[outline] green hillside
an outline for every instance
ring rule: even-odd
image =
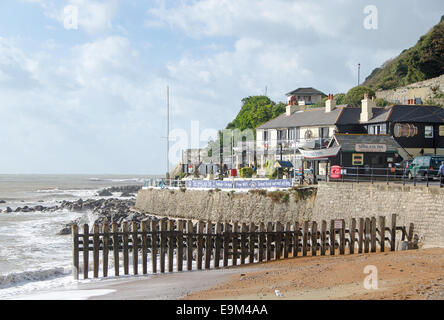
[[[366,79],[363,85],[371,88],[375,90],[380,90],[393,89],[400,86],[405,86],[409,84],[425,80],[439,76],[444,73],[444,15],[439,24],[435,25],[428,33],[422,36],[414,47],[405,50],[397,57],[387,62],[379,68],[376,68]]]

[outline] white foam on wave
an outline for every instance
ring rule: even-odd
[[[16,286],[29,282],[46,280],[54,278],[71,274],[70,269],[69,271],[64,268],[51,268],[53,269],[39,270],[35,270],[25,271],[17,273],[11,273],[4,275],[0,275],[0,289],[9,288],[7,287]]]
[[[36,294],[20,296],[13,299],[15,300],[86,300],[91,297],[98,296],[103,296],[114,292],[117,290],[105,289],[99,289],[95,290],[72,290],[60,291],[44,292]]]

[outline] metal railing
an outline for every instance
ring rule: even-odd
[[[325,178],[333,182],[353,182],[357,183],[364,182],[368,182],[372,183],[379,182],[385,182],[388,186],[390,183],[403,184],[401,185],[411,184],[416,185],[424,182],[427,187],[431,186],[435,181],[439,182],[440,188],[444,187],[444,176],[436,174],[436,170],[425,169],[423,173],[411,174],[409,176],[409,171],[405,168],[383,168],[361,167],[356,166],[354,167],[341,167],[341,171],[340,178],[331,178],[331,169],[327,169],[326,177],[318,176],[321,178]]]

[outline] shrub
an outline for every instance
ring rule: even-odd
[[[363,100],[364,96],[364,94],[368,93],[369,94],[369,98],[375,97],[375,93],[371,88],[363,86],[356,86],[358,87],[351,88],[347,93],[345,98],[346,102],[352,106],[357,107],[361,106],[361,100]]]
[[[277,203],[287,203],[289,199],[289,193],[284,191],[274,191],[272,192],[268,192],[267,195],[269,197],[272,199],[272,202]]]
[[[187,176],[188,175],[184,172],[183,172],[179,173],[179,175],[177,176],[177,180],[181,180]]]
[[[312,188],[303,188],[293,187],[292,189],[293,191],[295,202],[297,202],[300,200],[305,200],[307,199],[316,192],[316,189]]]
[[[182,192],[186,192],[186,188],[184,187],[180,187],[180,191]]]
[[[240,169],[240,177],[243,178],[251,178],[253,174],[254,173],[253,168],[249,167],[245,167]]]
[[[262,196],[266,196],[267,195],[267,191],[263,189],[251,189],[253,190],[249,190],[248,193],[255,194]]]

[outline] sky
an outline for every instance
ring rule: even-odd
[[[203,0],[199,1],[129,0],[0,0],[0,173],[117,174],[163,174],[166,170],[166,143],[167,85],[169,89],[170,115],[170,168],[174,167],[180,155],[180,148],[202,146],[215,131],[234,119],[241,107],[241,98],[266,93],[274,102],[286,101],[285,93],[300,87],[314,87],[327,94],[345,92],[358,83],[357,64],[361,63],[361,82],[377,67],[415,44],[444,14],[444,2],[440,0],[383,0],[317,0]]]

